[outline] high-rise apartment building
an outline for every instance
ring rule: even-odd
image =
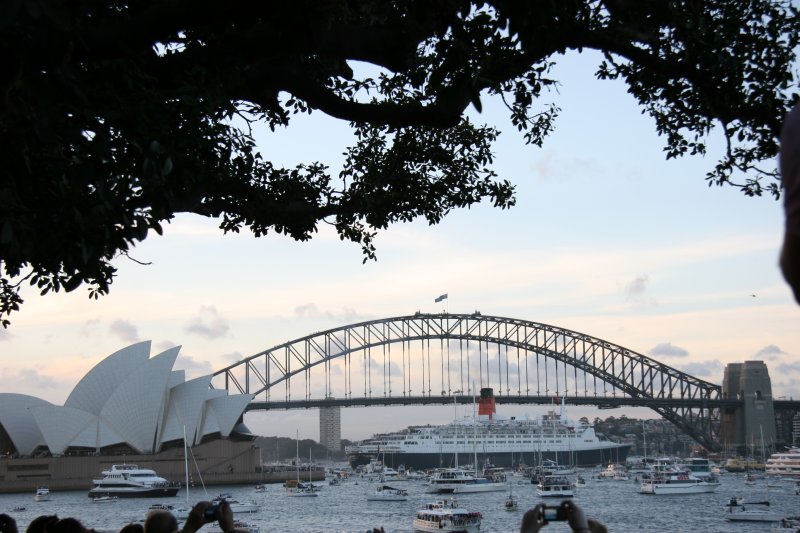
[[[341,448],[341,419],[339,406],[321,407],[319,412],[320,430],[320,444],[324,445],[329,451],[339,451]]]

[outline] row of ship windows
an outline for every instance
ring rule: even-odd
[[[479,441],[480,443],[487,444],[506,444],[510,443],[513,444],[517,443],[521,444],[528,443],[532,443],[532,440],[528,439],[529,440],[511,440],[507,441],[503,440],[491,440]],[[469,444],[474,441],[468,440],[461,440],[457,441],[449,440],[443,440],[441,444]],[[542,442],[547,443],[554,444],[562,442],[560,438],[555,440],[549,440],[535,441],[538,442]],[[406,442],[406,444],[418,444],[412,440]]]

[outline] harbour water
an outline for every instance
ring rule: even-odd
[[[727,522],[724,518],[724,505],[732,496],[741,496],[747,501],[769,501],[773,510],[784,516],[800,513],[800,496],[796,495],[793,482],[785,481],[778,487],[768,487],[764,478],[751,486],[745,486],[743,474],[722,475],[720,489],[710,494],[663,496],[641,495],[634,481],[602,481],[593,478],[599,471],[585,470],[582,474],[588,486],[576,489],[575,502],[584,509],[587,515],[603,523],[613,532],[769,532],[770,524]],[[420,481],[398,482],[395,486],[409,490],[409,500],[405,502],[368,502],[366,496],[373,493],[376,485],[362,478],[352,478],[337,486],[324,485],[317,498],[287,498],[281,485],[267,485],[265,492],[256,492],[252,486],[191,488],[190,503],[210,499],[224,490],[240,501],[255,501],[261,505],[259,513],[236,515],[236,519],[260,526],[260,533],[281,532],[363,532],[382,526],[386,532],[413,532],[412,521],[416,510],[425,503],[443,498],[424,493],[425,485]],[[123,525],[144,519],[149,506],[155,503],[170,503],[178,507],[186,503],[186,494],[183,490],[173,499],[122,499],[109,503],[93,503],[85,491],[51,492],[51,501],[35,502],[33,494],[0,494],[0,510],[14,517],[23,533],[32,519],[43,514],[56,514],[61,517],[75,516],[88,527],[106,531],[118,531]],[[483,514],[482,532],[517,532],[524,511],[542,501],[535,495],[535,486],[523,478],[511,477],[512,490],[519,503],[518,511],[505,511],[503,503],[509,492],[457,495],[460,506]],[[542,530],[548,533],[570,531],[566,523],[551,523]],[[201,530],[209,533],[219,532],[217,524],[208,524]],[[556,505],[560,501],[554,499],[545,503]]]

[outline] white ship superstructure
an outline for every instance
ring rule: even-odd
[[[497,466],[511,467],[523,463],[530,465],[540,464],[548,459],[567,465],[595,465],[610,462],[625,462],[630,445],[616,443],[598,436],[592,426],[567,419],[563,405],[558,410],[554,409],[537,419],[496,419],[486,415],[461,419],[445,425],[412,426],[402,431],[377,435],[345,449],[352,467],[368,463],[372,459],[380,456],[386,465],[404,465],[408,468],[441,468],[472,462],[472,454],[476,451],[482,463],[487,462]]]
[[[140,467],[133,464],[114,464],[110,469],[102,471],[103,478],[93,480],[94,485],[87,495],[92,498],[101,497],[152,497],[175,496],[179,490],[178,486],[170,484],[165,478],[158,476],[154,470]]]
[[[766,462],[765,471],[767,475],[772,475],[797,478],[800,479],[800,448],[794,447],[786,451],[772,454]]]

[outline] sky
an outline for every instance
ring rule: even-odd
[[[125,258],[117,259],[118,274],[109,295],[92,301],[84,290],[42,297],[28,288],[23,291],[25,302],[7,331],[0,330],[0,391],[30,394],[61,405],[82,376],[108,355],[136,341],[152,340],[154,355],[177,344],[182,346],[175,369],[185,369],[189,378],[213,372],[241,359],[311,333],[363,321],[443,309],[433,298],[447,292],[449,313],[473,312],[546,323],[605,339],[712,382],[721,384],[725,363],[756,359],[767,362],[775,396],[800,397],[800,310],[776,267],[783,228],[782,205],[769,197],[748,198],[733,188],[709,187],[703,176],[716,164],[721,138],[712,140],[708,156],[666,160],[652,119],[643,114],[622,83],[593,79],[599,56],[587,53],[562,57],[554,75],[562,84],[550,97],[562,110],[553,133],[542,147],[526,146],[498,102],[484,97],[482,114],[470,110],[472,120],[496,126],[503,132],[496,144],[494,171],[517,186],[517,206],[504,212],[484,205],[450,213],[437,227],[421,221],[393,226],[376,237],[378,261],[365,263],[359,246],[342,241],[324,224],[313,241],[301,243],[273,233],[259,240],[245,233],[223,236],[217,221],[189,215],[177,216],[161,235],[152,234],[130,253],[145,266]],[[345,124],[318,114],[295,118],[287,130],[274,134],[259,132],[259,148],[266,159],[285,166],[322,160],[336,173],[352,135]],[[343,408],[342,437],[354,440],[415,424],[448,422],[453,416],[453,406]],[[247,412],[245,422],[256,434],[319,439],[317,411]],[[574,409],[570,415],[657,417],[648,409]],[[501,406],[502,414],[538,413],[544,408]]]

